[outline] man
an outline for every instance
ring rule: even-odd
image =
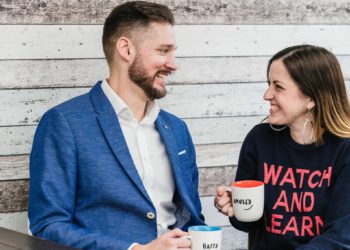
[[[109,78],[96,84],[89,93],[75,98],[57,106],[50,110],[42,117],[35,135],[30,161],[30,193],[29,210],[30,228],[34,235],[78,248],[89,249],[150,249],[154,250],[181,249],[190,249],[190,241],[186,239],[187,233],[178,228],[185,230],[191,225],[204,224],[198,192],[198,171],[196,166],[194,146],[185,123],[176,117],[160,109],[154,100],[166,96],[165,77],[176,70],[174,54],[176,46],[173,28],[174,20],[170,10],[164,5],[139,1],[125,3],[116,7],[106,19],[103,32],[103,47],[110,70]]]

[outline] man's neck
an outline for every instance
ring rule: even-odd
[[[107,81],[110,86],[125,103],[129,107],[138,123],[141,122],[145,115],[146,111],[146,107],[148,98],[145,95],[142,89],[141,89],[129,79],[123,79],[116,77],[111,76]]]

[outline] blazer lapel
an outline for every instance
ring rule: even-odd
[[[183,181],[182,173],[178,156],[178,149],[173,132],[171,130],[170,126],[166,124],[166,123],[161,117],[161,115],[159,115],[155,123],[157,129],[159,133],[166,148],[167,153],[170,161],[173,172],[177,190],[183,202],[189,211],[193,214],[195,214],[195,210],[184,184]]]
[[[112,106],[104,94],[100,86],[100,81],[95,86],[90,92],[90,96],[96,111],[98,121],[109,145],[120,164],[130,178],[139,189],[141,192],[150,202],[152,205],[152,202],[146,191],[132,159],[123,134],[118,120],[114,110]]]

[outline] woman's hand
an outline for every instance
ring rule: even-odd
[[[218,210],[218,211],[227,216],[232,217],[234,216],[232,204],[232,198],[231,194],[230,187],[225,186],[221,186],[217,188],[217,190],[216,195],[214,199],[214,205]]]

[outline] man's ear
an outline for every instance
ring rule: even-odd
[[[124,60],[128,62],[132,60],[134,55],[133,54],[134,47],[131,41],[131,40],[126,37],[121,37],[117,40],[116,45],[116,51]]]

